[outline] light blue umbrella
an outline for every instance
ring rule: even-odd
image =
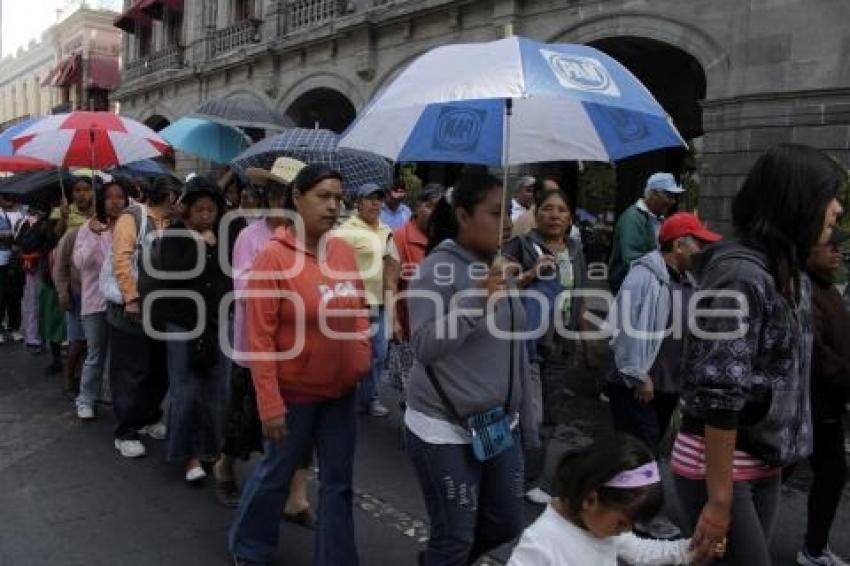
[[[186,117],[175,122],[159,132],[159,135],[176,149],[220,164],[226,164],[246,149],[249,145],[249,141],[239,129],[202,119]]]
[[[547,161],[577,160],[610,162],[657,149],[686,145],[666,112],[639,80],[618,62],[598,50],[582,45],[541,43],[519,36],[488,43],[447,45],[433,49],[416,60],[375,97],[343,135],[338,146],[371,151],[397,161],[424,161],[453,162],[498,166]]]

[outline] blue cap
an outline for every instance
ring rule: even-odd
[[[646,189],[661,192],[666,192],[676,194],[684,193],[684,188],[677,184],[674,176],[669,173],[659,172],[650,176],[646,184]]]
[[[356,192],[357,199],[360,199],[368,197],[376,193],[384,194],[386,191],[382,187],[375,183],[365,183],[358,188]]]

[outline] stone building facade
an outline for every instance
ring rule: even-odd
[[[720,229],[729,229],[731,199],[750,165],[762,150],[780,141],[805,142],[825,149],[846,164],[850,163],[850,35],[844,23],[850,20],[850,2],[843,0],[175,0],[127,0],[125,20],[123,87],[114,95],[123,113],[158,127],[187,114],[206,99],[250,95],[286,113],[300,124],[343,129],[366,102],[417,55],[444,43],[492,40],[503,36],[507,30],[544,41],[588,43],[602,49],[628,66],[657,96],[688,140],[699,140],[700,212]],[[682,168],[682,152],[659,152],[618,164],[619,181],[625,201],[633,197],[649,170]],[[141,2],[147,12],[127,26],[139,11]]]
[[[28,47],[0,60],[0,128],[30,117],[41,116],[54,112],[83,108],[108,109],[108,92],[120,84],[119,65],[121,34],[112,24],[117,14],[113,11],[89,7],[83,3],[67,13],[43,33],[41,38],[30,42]]]

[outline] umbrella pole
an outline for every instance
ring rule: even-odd
[[[499,254],[501,254],[501,250],[503,243],[503,228],[505,220],[506,209],[508,201],[508,191],[509,161],[510,139],[512,108],[512,98],[505,98],[505,116],[503,126],[503,153],[502,157],[503,171],[502,203],[501,210],[499,232]]]
[[[61,167],[57,167],[57,172],[59,181],[60,191],[60,206],[63,206],[67,204],[67,200],[64,187],[64,182],[63,177],[61,171]]]

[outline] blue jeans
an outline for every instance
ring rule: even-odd
[[[169,394],[167,457],[168,461],[183,462],[191,458],[199,458],[205,461],[212,461],[218,458],[223,444],[226,400],[226,378],[222,355],[216,350],[216,359],[210,368],[197,369],[190,366],[188,355],[189,341],[169,340],[167,344],[167,362],[170,385]],[[186,332],[181,327],[168,323],[166,328],[168,332]]]
[[[523,505],[524,467],[519,433],[515,432],[513,448],[486,462],[477,462],[469,445],[431,444],[423,441],[410,430],[406,430],[407,447],[423,493],[430,521],[430,537],[424,557],[424,566],[467,566],[489,551],[517,537],[524,527]]]
[[[377,326],[371,339],[371,363],[370,370],[358,385],[357,400],[362,410],[368,408],[369,404],[378,400],[378,386],[383,371],[388,349],[388,342],[386,329],[385,306],[372,306],[370,310],[370,324],[373,328]]]
[[[282,443],[265,441],[263,456],[244,488],[236,518],[230,531],[229,544],[231,552],[242,559],[258,562],[272,561],[278,543],[281,512],[289,493],[291,477],[301,463],[305,445],[315,441],[319,467],[319,488],[318,529],[315,539],[313,564],[324,566],[356,566],[358,562],[354,533],[352,476],[356,435],[356,422],[354,396],[353,392],[345,397],[312,403],[288,403],[286,419],[288,434]]]
[[[66,321],[67,335],[68,341],[86,341],[85,329],[82,324],[81,315],[81,295],[71,291],[69,292],[70,306],[70,310],[65,313]]]
[[[81,318],[87,346],[87,352],[82,371],[79,394],[76,399],[77,407],[92,407],[101,392],[103,372],[107,354],[108,342],[108,330],[105,311],[86,315]]]

